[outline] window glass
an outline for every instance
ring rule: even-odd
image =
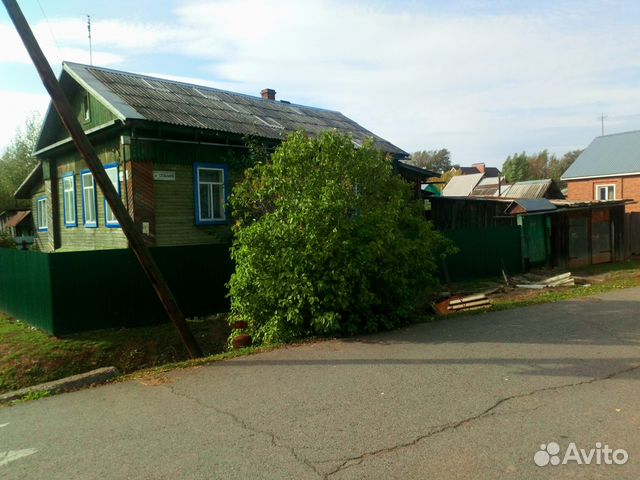
[[[62,178],[63,186],[64,216],[64,221],[65,225],[70,226],[76,225],[76,216],[75,193],[75,175],[69,175]]]
[[[119,186],[119,174],[117,166],[104,168],[107,174],[113,185],[118,193],[120,193]],[[106,224],[110,226],[117,226],[119,225],[114,213],[110,207],[107,203],[105,198],[105,214]]]
[[[84,221],[85,225],[94,226],[97,224],[96,206],[95,198],[95,187],[92,173],[84,173],[82,176],[83,202],[84,216]]]
[[[196,219],[197,223],[205,223],[225,220],[225,172],[224,168],[197,166],[195,169],[197,181],[196,191],[197,217]]]

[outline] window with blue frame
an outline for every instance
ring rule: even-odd
[[[77,226],[76,198],[75,185],[75,176],[73,172],[62,176],[63,204],[64,214],[64,225],[67,227],[73,227]]]
[[[194,164],[194,180],[196,223],[198,225],[207,225],[218,224],[227,222],[226,200],[227,192],[227,166],[215,164]]]
[[[104,167],[107,174],[118,194],[120,195],[119,169],[117,164],[111,164]],[[112,210],[107,203],[106,199],[104,200],[105,218],[105,225],[108,227],[119,227],[119,224]]]
[[[83,216],[83,222],[85,227],[97,227],[97,204],[95,182],[92,173],[89,171],[83,171],[81,174],[82,196]]]
[[[37,227],[38,231],[47,231],[48,227],[47,204],[47,197],[46,196],[40,197],[36,200],[36,215]]]

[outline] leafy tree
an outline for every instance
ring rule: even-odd
[[[250,331],[258,343],[282,342],[313,335],[351,334],[394,327],[408,318],[430,289],[436,286],[437,263],[450,246],[424,219],[421,204],[412,197],[411,187],[393,172],[391,163],[369,142],[355,149],[349,136],[335,132],[324,132],[315,139],[307,138],[303,132],[295,132],[279,146],[268,163],[258,163],[247,171],[232,193],[231,202],[235,217],[232,256],[236,264],[236,270],[230,281],[231,321],[248,321]]]
[[[577,158],[583,151],[581,148],[576,150],[570,151],[565,153],[562,158],[558,160],[557,158],[553,157],[549,164],[549,177],[555,180],[559,180],[564,173],[573,163]]]
[[[525,152],[508,157],[503,166],[503,172],[509,182],[528,180],[544,179],[549,178],[558,181],[562,175],[582,152],[584,150],[576,150],[565,153],[561,159],[558,159],[555,154],[550,154],[547,149],[530,155]]]
[[[39,115],[34,113],[26,119],[24,126],[16,131],[15,136],[4,150],[0,156],[0,211],[17,206],[13,194],[38,162],[32,155],[36,142],[40,126],[40,119]]]
[[[523,152],[509,157],[506,160],[503,165],[502,171],[508,182],[512,183],[529,179],[529,165],[527,153]]]
[[[414,152],[411,156],[411,163],[416,166],[420,167],[440,173],[446,172],[452,168],[450,157],[450,152],[445,148],[438,150],[422,151]]]

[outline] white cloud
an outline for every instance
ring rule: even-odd
[[[43,115],[48,105],[49,97],[44,94],[27,94],[15,91],[0,91],[0,106],[2,104],[5,115],[0,116],[0,146],[6,146],[16,134],[17,129],[23,127],[25,121],[32,113],[37,112]]]
[[[615,5],[604,9],[596,3],[566,4],[527,13],[512,12],[503,14],[438,13],[420,4],[381,6],[371,3],[347,3],[334,0],[222,0],[207,2],[186,2],[163,23],[141,22],[118,19],[93,19],[95,63],[102,65],[135,64],[135,58],[145,57],[145,64],[174,78],[190,81],[210,75],[209,85],[255,94],[265,87],[276,88],[279,98],[338,110],[408,151],[444,147],[451,149],[456,162],[468,163],[480,159],[497,165],[514,150],[583,145],[600,132],[596,117],[602,110],[610,114],[609,127],[619,129],[633,128],[640,119],[640,97],[634,82],[640,74],[640,31],[633,20],[616,16]],[[85,18],[50,18],[49,25],[37,24],[35,30],[52,58],[87,62]],[[164,55],[181,55],[193,68],[186,73],[162,62]],[[0,52],[0,62],[26,61],[9,48]],[[10,32],[0,26],[0,41],[11,46],[15,43]],[[627,72],[627,82],[618,78],[619,72]]]

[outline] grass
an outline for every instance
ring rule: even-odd
[[[125,374],[141,369],[188,360],[188,356],[172,324],[131,329],[103,330],[56,338],[0,313],[0,393],[69,376],[105,366],[114,366]],[[229,330],[225,317],[221,315],[201,320],[190,320],[189,325],[206,355],[214,355],[225,351]]]
[[[591,282],[590,286],[577,285],[573,287],[555,288],[539,290],[516,289],[507,293],[491,296],[492,306],[490,311],[503,310],[525,306],[567,300],[609,292],[614,290],[640,286],[640,259],[634,259],[621,262],[595,265],[570,270],[574,276],[584,278]],[[456,291],[473,292],[488,290],[501,283],[495,279],[482,279],[469,282],[454,284]],[[565,272],[562,271],[538,272],[550,276]]]
[[[198,320],[190,320],[189,325],[202,347],[206,357],[191,361],[171,324],[131,329],[103,330],[56,338],[0,313],[0,393],[69,376],[105,366],[116,366],[122,373],[129,374],[125,378],[157,375],[175,368],[185,368],[256,352],[271,350],[280,346],[254,347],[240,351],[226,351],[227,338],[230,332],[224,315]],[[516,289],[507,293],[492,295],[492,310],[504,310],[529,305],[552,302],[599,294],[618,289],[640,286],[640,260],[636,259],[617,263],[592,266],[572,270],[573,276],[586,277],[593,285],[589,287],[580,286],[542,290],[528,290]],[[490,289],[501,284],[500,280],[494,278],[454,284],[456,292],[478,292]],[[563,272],[546,272],[549,276]],[[466,315],[483,311],[460,313]]]

